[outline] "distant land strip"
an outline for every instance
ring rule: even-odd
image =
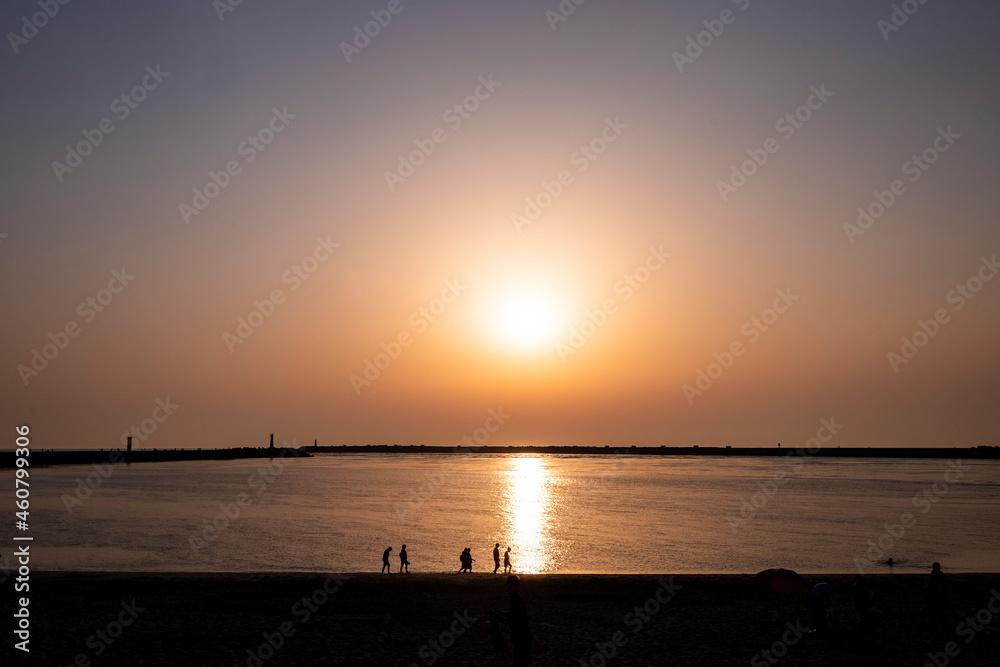
[[[480,446],[370,445],[314,446],[291,449],[261,447],[257,448],[246,447],[218,449],[144,449],[125,452],[119,449],[99,450],[31,450],[30,461],[32,466],[104,463],[113,457],[116,462],[137,463],[183,461],[207,461],[296,456],[309,457],[315,454],[357,454],[362,453],[407,454],[561,454],[619,456],[712,456],[735,457],[786,456],[850,458],[931,458],[1000,459],[1000,446],[986,446],[938,448],[894,447],[829,447],[808,449],[804,447],[712,447],[690,446],[686,447],[590,446]],[[0,452],[0,469],[13,467],[15,454],[11,451]]]

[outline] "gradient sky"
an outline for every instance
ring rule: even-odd
[[[558,2],[403,1],[389,24],[347,63],[342,45],[389,2],[245,1],[220,18],[211,1],[69,3],[14,52],[9,34],[0,50],[3,147],[0,157],[3,422],[31,424],[37,448],[112,447],[130,427],[152,418],[159,398],[177,405],[140,447],[263,445],[272,431],[279,442],[451,444],[483,425],[491,408],[511,414],[489,444],[800,445],[829,417],[844,425],[828,446],[953,446],[996,444],[1000,419],[1000,280],[986,281],[970,300],[953,294],[1000,252],[998,5],[927,2],[886,39],[877,22],[891,20],[891,1],[587,2],[551,28]],[[532,350],[512,345],[495,310],[522,291],[548,300],[560,329]],[[241,171],[188,225],[178,209],[232,159]],[[231,352],[224,337],[276,288],[286,297],[266,321]],[[115,128],[60,182],[52,166],[107,117]],[[439,127],[445,139],[413,174],[390,189],[384,176]],[[718,184],[771,137],[772,154],[741,187],[723,200]],[[862,235],[844,230],[898,178],[906,191]],[[402,333],[411,341],[375,380],[357,390],[351,379]],[[609,298],[617,308],[572,355],[556,347]],[[725,10],[731,22],[680,72],[674,56]],[[511,220],[565,170],[573,179],[529,226]],[[33,355],[73,322],[80,330],[37,375],[21,378]],[[295,116],[251,162],[240,144],[272,122],[274,108]],[[282,278],[316,249],[318,237],[340,246],[300,284]],[[157,67],[169,74],[122,120],[119,99]],[[833,93],[791,135],[775,123],[807,102],[813,88]],[[889,359],[938,311],[944,322],[904,365]],[[476,92],[481,77],[499,84],[460,125],[444,112]],[[904,165],[950,129],[953,139],[916,181]],[[97,314],[84,308],[122,268],[136,277]],[[18,0],[0,8],[0,28],[20,32],[37,3]],[[649,260],[651,247],[671,256],[630,295],[620,282]],[[752,322],[774,304],[779,289],[798,298],[764,330]],[[418,309],[431,307],[451,280],[461,293],[425,325]],[[577,152],[610,126],[620,127],[593,161]],[[725,371],[710,365],[736,342],[743,351]],[[719,376],[695,396],[700,370]]]

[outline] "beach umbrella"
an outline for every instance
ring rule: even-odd
[[[779,591],[785,593],[807,594],[812,587],[811,583],[803,576],[792,570],[777,568],[772,568],[760,572],[754,577],[757,584],[767,589]]]

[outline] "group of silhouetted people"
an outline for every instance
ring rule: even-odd
[[[504,554],[503,565],[505,574],[512,571],[511,559],[510,554],[511,548],[508,546]],[[500,558],[499,543],[496,543],[493,552],[493,557],[495,565],[493,573],[496,574],[498,569],[500,568]]]
[[[520,579],[512,574],[506,578],[505,587],[509,597],[509,606],[507,611],[490,610],[490,628],[495,651],[498,657],[507,657],[507,643],[499,629],[501,625],[508,626],[510,635],[512,664],[516,667],[525,667],[531,663],[531,653],[532,635],[529,624],[526,606],[520,595]],[[474,560],[471,555],[471,548],[466,547],[460,556],[462,568],[459,572],[471,571]],[[382,573],[391,573],[390,555],[393,549],[390,545],[384,551],[382,557]],[[408,567],[409,563],[405,543],[399,552],[400,564],[400,572],[409,573]],[[500,569],[500,544],[496,543],[493,552],[495,566],[494,573]],[[503,561],[505,574],[512,570],[510,550],[508,546]]]
[[[466,547],[460,555],[461,568],[458,573],[472,572],[472,564],[475,560],[471,554],[471,548]],[[392,568],[389,558],[393,549],[390,545],[383,551],[381,573],[392,573]],[[409,563],[405,543],[399,553],[400,564],[399,573],[409,573]],[[507,547],[503,557],[503,574],[512,573],[511,548]],[[493,573],[497,573],[501,566],[500,553],[500,545],[496,542],[493,552],[493,557],[495,565]]]
[[[466,547],[460,555],[461,570],[457,573],[472,572],[472,564],[475,560],[471,555],[471,549]],[[496,542],[493,551],[494,568],[493,572],[495,575],[501,566],[500,553],[500,544]],[[503,561],[504,575],[512,571],[511,557],[510,553],[511,549],[509,546],[504,554]]]
[[[408,567],[409,563],[406,548],[406,544],[403,544],[399,554],[400,564],[399,572],[403,573],[405,567],[405,573],[409,573]],[[391,566],[389,560],[389,556],[392,550],[391,545],[383,552],[382,561],[383,562],[381,573],[391,573]]]
[[[862,574],[857,574],[849,591],[850,599],[858,618],[860,630],[866,634],[873,635],[884,629],[884,611],[877,606],[875,593]],[[948,633],[948,583],[939,563],[934,561],[926,591],[929,619],[933,628],[942,633]],[[834,587],[824,582],[814,585],[807,595],[807,599],[812,627],[821,635],[829,631],[832,611],[831,596]],[[902,576],[898,574],[893,578],[893,585],[896,609],[899,614],[909,614],[910,591]]]
[[[947,632],[948,592],[948,582],[939,562],[933,562],[927,589],[927,605],[930,622],[936,631]],[[875,632],[883,628],[883,612],[875,604],[875,595],[862,574],[857,574],[850,592],[851,599],[859,618],[862,630],[869,632]],[[896,574],[895,581],[896,604],[898,613],[905,613],[909,611],[909,590],[901,576]]]

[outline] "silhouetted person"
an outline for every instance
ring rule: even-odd
[[[408,567],[409,563],[405,544],[403,544],[399,555],[400,561],[400,573],[404,572],[404,566],[407,574],[408,572]]]
[[[948,584],[947,579],[942,570],[939,562],[933,562],[927,594],[928,607],[931,623],[937,630],[946,631],[947,619],[947,608],[948,604],[947,593]]]
[[[513,570],[512,569],[510,553],[511,549],[512,548],[508,547],[505,552],[504,557],[504,575]]]
[[[520,579],[515,575],[509,575],[504,586],[509,596],[509,607],[506,613],[497,611],[491,612],[499,621],[508,625],[510,629],[512,648],[512,664],[516,667],[525,667],[531,663],[531,654],[532,634],[530,628],[525,604],[519,593]]]
[[[500,624],[499,613],[494,610],[490,610],[489,616],[490,620],[490,632],[496,658],[506,659],[508,654],[508,649],[506,641],[500,629]]]
[[[389,555],[393,548],[390,545],[383,553],[382,560],[383,564],[381,572],[384,573],[386,572],[391,573],[391,566],[389,560]]]
[[[462,566],[459,573],[463,573],[466,571],[472,572],[472,562],[473,560],[471,556],[470,548],[465,548],[460,556],[460,561]]]
[[[493,557],[495,565],[493,573],[496,574],[500,567],[500,558],[499,543],[496,543],[493,552]]]
[[[807,596],[807,602],[811,615],[813,625],[816,631],[823,634],[829,630],[829,621],[830,599],[832,592],[832,586],[828,583],[818,583],[812,587]]]

